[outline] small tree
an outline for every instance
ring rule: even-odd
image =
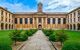
[[[50,42],[51,41],[55,41],[54,42],[56,41],[56,37],[55,34],[51,34],[49,37]]]
[[[11,34],[10,32],[10,37],[15,43],[16,46],[16,42],[19,41],[20,37],[20,32],[22,31],[17,30],[13,31]]]
[[[63,42],[67,40],[68,38],[67,34],[66,34],[63,32],[59,33],[56,33],[57,38],[58,39],[56,40],[61,42],[61,45],[63,45]]]

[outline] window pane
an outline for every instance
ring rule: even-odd
[[[53,18],[53,24],[55,24],[55,18]]]
[[[17,18],[15,18],[15,24],[17,24],[18,20],[17,22]]]
[[[30,24],[34,23],[33,22],[33,19],[31,17],[30,19]]]
[[[22,24],[22,18],[20,18],[20,24]]]
[[[63,24],[66,24],[66,18],[63,18]]]
[[[25,19],[25,24],[29,23],[28,22],[28,19],[26,17]]]
[[[50,18],[48,18],[47,21],[48,24],[50,24]]]
[[[59,17],[58,19],[58,24],[62,23],[61,22],[61,19]]]

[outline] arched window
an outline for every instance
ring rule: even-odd
[[[54,25],[55,23],[55,19],[54,17],[52,21],[53,23]]]
[[[25,19],[25,24],[29,23],[28,22],[28,19],[26,17]]]
[[[61,19],[59,17],[58,19],[58,24],[62,23],[61,22]]]
[[[30,19],[30,24],[34,23],[33,22],[33,19],[31,17]]]
[[[48,24],[50,24],[50,18],[48,18],[47,21]]]
[[[20,18],[20,24],[22,24],[22,18]]]

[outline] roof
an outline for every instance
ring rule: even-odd
[[[2,9],[12,14],[14,14],[5,8],[1,7],[0,7],[0,9]]]
[[[40,12],[42,13],[38,12],[16,12],[13,14],[67,14],[67,12]]]

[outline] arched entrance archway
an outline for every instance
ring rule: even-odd
[[[4,24],[2,22],[1,24],[1,30],[5,29],[4,28]]]
[[[38,29],[42,29],[42,25],[40,25],[42,24],[38,25]]]
[[[7,29],[7,23],[5,26],[5,29]]]
[[[70,28],[72,31],[72,25],[70,23]]]
[[[73,24],[74,30],[75,30],[76,26],[75,28],[75,24]]]
[[[78,30],[80,30],[80,24],[78,24]]]

